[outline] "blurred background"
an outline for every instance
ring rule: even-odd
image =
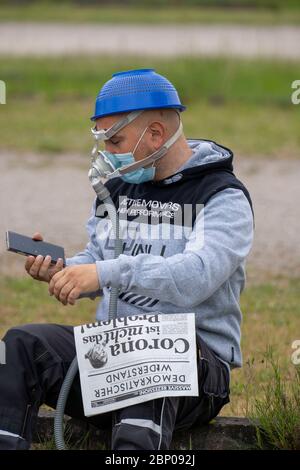
[[[127,69],[149,67],[168,77],[178,90],[182,101],[188,109],[182,116],[186,136],[211,139],[232,149],[235,155],[235,173],[247,186],[253,199],[256,221],[255,243],[248,262],[248,283],[241,300],[244,315],[243,338],[244,368],[233,373],[231,403],[224,408],[223,414],[244,416],[249,414],[253,402],[269,382],[268,354],[273,349],[280,362],[285,380],[292,381],[291,343],[300,337],[300,246],[299,242],[300,222],[300,105],[292,104],[293,82],[300,79],[300,2],[296,0],[135,0],[112,1],[90,0],[0,1],[0,79],[6,83],[6,104],[0,105],[0,329],[3,334],[10,326],[26,322],[54,322],[80,324],[93,319],[95,303],[84,299],[75,307],[64,307],[48,297],[46,285],[33,281],[24,275],[24,258],[5,251],[4,232],[8,229],[29,235],[39,230],[48,241],[64,245],[68,256],[85,246],[86,241],[85,224],[94,196],[87,177],[92,143],[89,120],[98,91],[114,72]]]

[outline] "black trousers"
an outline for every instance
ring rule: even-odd
[[[6,345],[6,364],[0,366],[0,449],[29,449],[32,439],[32,435],[36,425],[39,408],[43,403],[55,408],[60,389],[68,369],[75,355],[73,327],[54,324],[30,324],[11,328],[3,339]],[[150,450],[169,449],[174,429],[187,429],[196,424],[207,423],[216,416],[224,405],[229,402],[229,373],[227,368],[214,354],[201,339],[198,344],[199,350],[198,372],[199,382],[199,397],[171,397],[153,400],[89,418],[84,417],[79,375],[75,378],[67,401],[66,410],[67,415],[88,421],[99,428],[112,430],[112,450]]]

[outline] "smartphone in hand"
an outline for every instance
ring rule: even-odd
[[[60,246],[42,241],[38,240],[35,240],[30,237],[11,231],[6,231],[6,238],[7,250],[27,256],[31,255],[37,257],[35,256],[41,255],[45,258],[47,255],[51,256],[51,264],[56,264],[59,258],[62,258],[65,266],[65,257],[64,248]]]

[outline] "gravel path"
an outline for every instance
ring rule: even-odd
[[[49,157],[26,154],[21,157],[16,154],[0,153],[0,250],[0,274],[23,274],[23,257],[5,251],[4,232],[8,229],[30,235],[37,230],[42,232],[48,241],[64,245],[69,256],[83,247],[86,241],[85,224],[94,196],[87,177],[89,158],[68,155],[57,157]],[[300,161],[273,161],[236,157],[236,175],[246,184],[253,198],[256,217],[256,233],[254,246],[248,262],[248,277],[250,281],[260,281],[268,278],[272,275],[295,276],[300,275],[300,245],[299,241],[300,225],[300,212],[299,208],[300,192]]]
[[[300,27],[286,26],[250,26],[228,25],[186,25],[182,26],[170,25],[97,25],[93,24],[19,23],[9,22],[0,24],[0,54],[19,55],[38,55],[89,54],[102,53],[119,55],[120,53],[150,56],[207,55],[211,56],[224,55],[230,55],[238,57],[258,57],[281,58],[293,60],[300,60]]]

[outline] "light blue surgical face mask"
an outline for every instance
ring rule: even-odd
[[[153,180],[155,175],[155,167],[152,166],[147,168],[140,168],[121,175],[122,180],[129,183],[137,184]],[[135,163],[135,160],[132,152],[119,154],[113,154],[107,151],[100,152],[108,159],[113,166],[115,170],[117,170],[125,166]]]
[[[105,159],[109,160],[115,170],[117,170],[128,165],[131,165],[136,162],[134,158],[134,154],[136,150],[144,135],[148,128],[148,125],[142,133],[133,151],[126,153],[113,153],[106,151],[102,151],[101,153]],[[155,175],[155,167],[153,166],[146,168],[141,167],[134,170],[121,175],[121,177],[124,181],[129,183],[138,184],[153,180]]]

